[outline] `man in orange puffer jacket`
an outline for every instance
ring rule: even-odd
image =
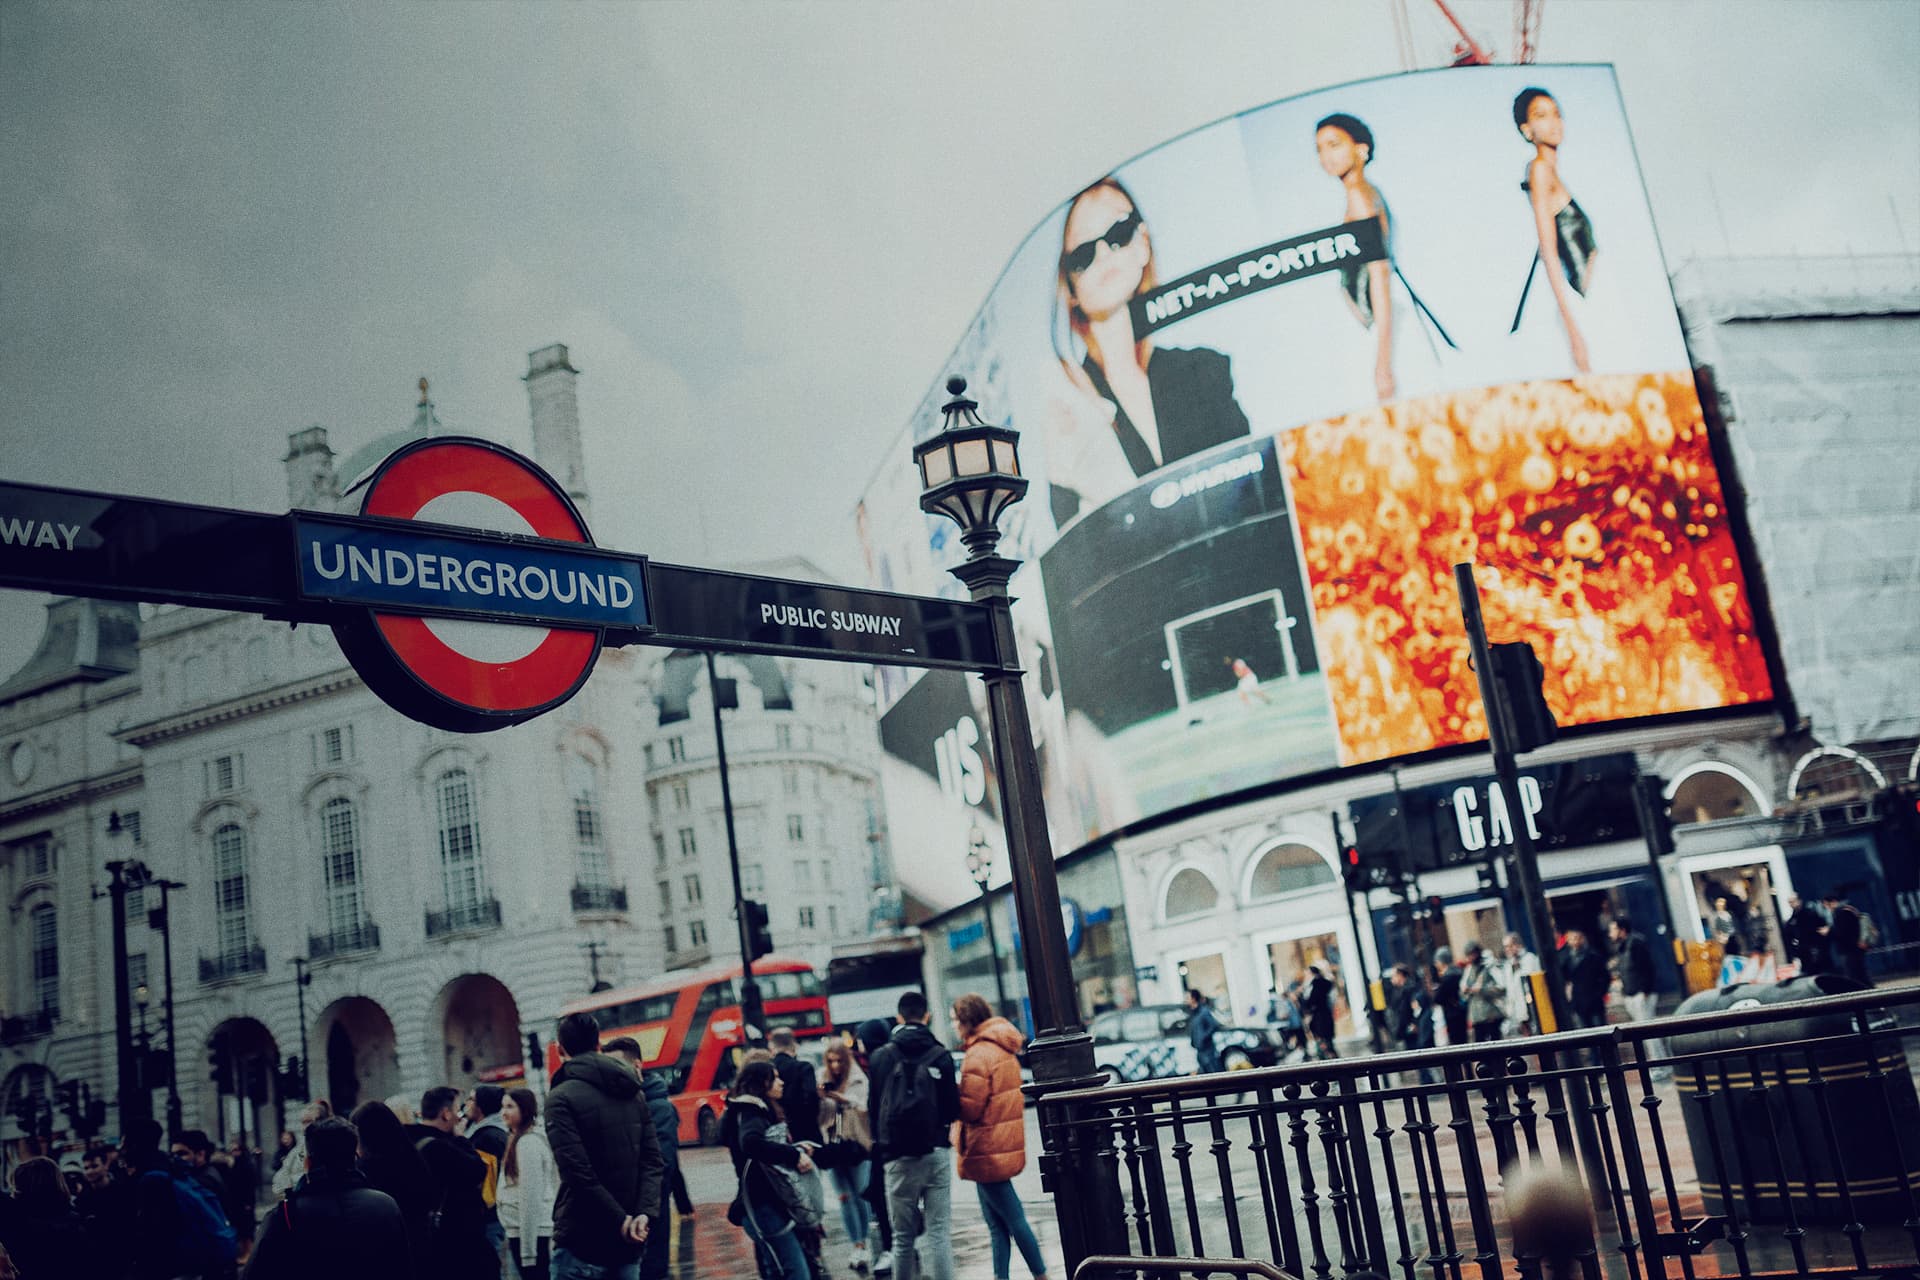
[[[955,1143],[960,1178],[973,1182],[990,1235],[994,1278],[1008,1278],[1012,1246],[1017,1245],[1035,1280],[1045,1280],[1045,1263],[1011,1180],[1025,1167],[1024,1099],[1018,1056],[1025,1038],[1006,1018],[994,1014],[983,997],[969,992],[955,1000],[951,1014],[965,1053],[959,1085],[959,1117]]]

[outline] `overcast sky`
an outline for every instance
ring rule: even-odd
[[[718,564],[800,553],[843,577],[856,573],[850,508],[903,427],[1015,246],[1046,212],[1083,183],[1173,134],[1290,93],[1404,69],[1388,0],[1272,0],[1257,4],[413,4],[30,4],[0,0],[0,477],[282,511],[287,433],[318,422],[342,454],[406,424],[423,374],[447,426],[530,448],[522,374],[530,349],[566,341],[577,363],[597,540],[669,560]],[[1545,6],[1540,60],[1616,62],[1669,264],[1720,254],[1870,253],[1920,249],[1920,9],[1912,0],[1553,0]],[[38,633],[41,598],[0,591],[0,679],[24,659]],[[1505,0],[1459,0],[1455,8],[1505,58],[1512,20]],[[1443,64],[1449,43],[1428,0],[1409,0],[1419,66]]]

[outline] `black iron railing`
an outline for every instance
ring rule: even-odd
[[[57,1008],[48,1008],[31,1013],[0,1018],[0,1044],[11,1045],[50,1035],[54,1024],[59,1017]]]
[[[425,931],[428,939],[455,933],[484,931],[499,928],[501,923],[500,903],[496,898],[490,897],[473,902],[440,910],[425,911]]]
[[[1081,1197],[1118,1185],[1106,1238],[1079,1252],[1186,1259],[1259,1259],[1311,1280],[1377,1275],[1408,1280],[1537,1275],[1558,1249],[1589,1278],[1866,1274],[1911,1275],[1920,1264],[1920,1107],[1907,1043],[1920,1035],[1920,988],[1842,995],[1505,1042],[1039,1094],[1044,1176],[1054,1196]],[[1583,1220],[1557,1229],[1546,1246],[1514,1228],[1515,1203],[1558,1184]]]
[[[576,884],[572,887],[572,909],[576,912],[626,912],[628,908],[628,896],[625,886]]]
[[[308,959],[319,961],[350,954],[378,950],[380,946],[380,931],[372,921],[363,919],[353,924],[321,934],[309,934]]]
[[[249,948],[238,949],[213,956],[200,956],[199,961],[199,977],[203,984],[224,982],[264,973],[268,964],[263,947],[256,945]]]

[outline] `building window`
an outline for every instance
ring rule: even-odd
[[[775,749],[791,749],[792,741],[791,726],[784,724],[774,726]]]
[[[135,846],[143,845],[143,832],[141,815],[139,811],[128,811],[120,813],[123,832],[128,835]]]
[[[810,930],[814,928],[815,912],[813,906],[804,906],[799,908],[797,913],[798,925],[801,929]]]
[[[683,885],[685,900],[688,905],[698,905],[703,901],[700,877],[696,874],[684,876]]]
[[[650,770],[655,766],[655,757],[654,746],[651,742],[643,745],[643,758],[645,767]]]
[[[828,930],[830,934],[838,934],[837,906],[830,904],[827,909],[828,915]]]
[[[764,878],[762,866],[757,863],[743,864],[741,870],[742,892],[746,894],[758,894],[764,892]]]
[[[790,842],[798,843],[804,840],[804,825],[801,815],[791,814],[787,818],[787,837]]]
[[[668,758],[670,762],[684,762],[686,758],[684,741],[680,736],[668,738],[667,743]]]
[[[1263,853],[1252,870],[1248,887],[1248,898],[1255,900],[1332,885],[1336,876],[1327,861],[1311,848],[1302,844],[1289,842],[1276,845]]]
[[[664,911],[670,909],[673,903],[671,882],[667,880],[658,880],[657,885],[657,892],[660,909]]]
[[[810,891],[813,887],[812,864],[806,860],[798,860],[793,864],[794,876],[794,884],[797,889]]]
[[[140,927],[146,924],[148,907],[145,886],[136,886],[128,889],[123,900],[126,925],[130,929]]]
[[[671,924],[665,924],[664,929],[664,949],[670,955],[678,950],[675,927]]]
[[[218,828],[212,836],[214,872],[213,894],[216,917],[216,931],[220,957],[225,958],[241,956],[249,951],[252,941],[248,916],[247,835],[239,825],[229,823]]]
[[[127,956],[128,985],[130,992],[137,992],[140,987],[149,985],[148,957],[144,952]]]
[[[663,832],[657,830],[652,833],[652,839],[656,855],[656,860],[663,862],[667,856],[667,849]]]
[[[703,921],[699,920],[690,921],[688,928],[689,944],[695,947],[706,945],[708,940],[706,927]]]
[[[612,880],[610,860],[604,838],[597,772],[590,761],[574,755],[569,762],[569,767],[578,881],[583,886],[594,888],[610,887]]]
[[[34,988],[34,1005],[37,1011],[57,1015],[59,1007],[58,929],[56,907],[50,903],[43,903],[33,908],[30,919],[31,969]]]
[[[203,766],[206,793],[210,795],[232,792],[244,786],[244,762],[242,756],[236,753],[217,757]]]
[[[797,766],[787,765],[781,768],[783,794],[791,796],[798,795],[800,791],[800,775]]]
[[[34,880],[50,878],[54,874],[55,862],[53,842],[50,836],[40,836],[17,846],[16,863],[20,868],[25,879]]]
[[[1188,866],[1177,872],[1168,884],[1164,902],[1164,917],[1170,920],[1211,910],[1218,904],[1218,892],[1212,882],[1203,872]]]
[[[329,932],[335,935],[349,935],[358,930],[364,919],[361,889],[360,848],[356,810],[352,802],[344,797],[327,801],[322,810],[323,863]]]
[[[824,888],[831,889],[835,887],[835,866],[832,860],[826,860],[821,863],[822,883]]]
[[[682,857],[694,856],[697,852],[697,847],[694,829],[690,827],[683,827],[678,829],[678,840],[680,853]]]
[[[339,764],[349,759],[352,754],[352,732],[350,727],[327,728],[314,737],[315,764],[322,767]]]
[[[684,780],[675,780],[671,786],[671,792],[673,807],[677,810],[687,810],[690,806],[690,793],[688,783]]]
[[[477,907],[484,897],[481,865],[482,849],[470,776],[464,768],[455,768],[442,775],[436,786],[440,850],[446,908],[451,912]]]

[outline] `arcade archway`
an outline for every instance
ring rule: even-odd
[[[271,1152],[279,1129],[284,1126],[276,1080],[281,1057],[277,1043],[263,1023],[250,1017],[234,1017],[217,1024],[207,1038],[201,1060],[209,1064],[210,1071],[202,1074],[202,1104],[198,1109],[202,1127],[223,1144],[237,1136],[252,1146]],[[183,1084],[188,1073],[183,1064]]]
[[[512,994],[498,979],[482,974],[468,974],[451,980],[436,996],[430,1025],[442,1046],[438,1081],[463,1089],[484,1081],[503,1083],[522,1073],[523,1050],[520,1042],[518,1005]]]
[[[349,996],[333,1002],[324,1009],[314,1024],[312,1043],[317,1061],[310,1066],[310,1086],[322,1092],[338,1114],[349,1114],[353,1108],[366,1101],[383,1099],[400,1091],[401,1083],[395,1030],[387,1013],[377,1002],[362,996]]]

